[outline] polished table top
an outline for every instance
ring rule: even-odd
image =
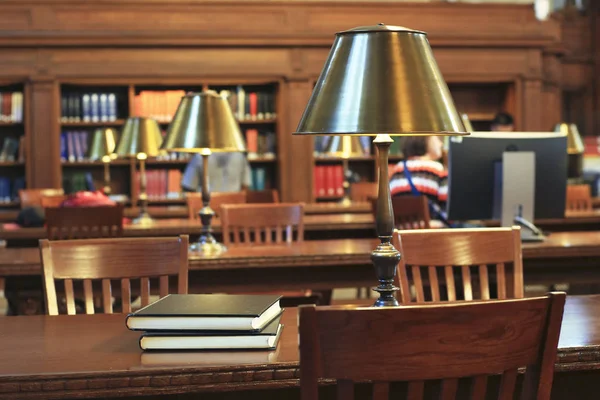
[[[216,257],[204,258],[195,253],[190,253],[190,269],[230,269],[262,267],[278,268],[308,264],[317,266],[338,265],[348,265],[360,263],[370,264],[370,254],[378,243],[378,239],[335,239],[333,240],[321,240],[305,241],[288,245],[266,246],[230,247],[227,252]],[[586,231],[584,232],[557,232],[550,234],[544,242],[523,243],[523,260],[566,258],[600,257],[600,232]],[[39,248],[0,248],[0,276],[17,275],[37,275],[41,273]]]
[[[255,386],[273,387],[274,380],[288,385],[296,384],[299,365],[297,315],[297,310],[293,308],[285,311],[281,321],[285,326],[276,351],[147,353],[141,351],[138,344],[140,333],[127,330],[125,326],[125,316],[121,314],[105,315],[49,316],[6,317],[0,325],[0,394],[7,393],[16,395],[19,391],[34,394],[44,391],[95,390],[101,395],[116,391],[126,394],[129,390],[142,391],[167,386],[176,391],[178,387],[184,388],[190,384],[211,386],[246,383]],[[590,296],[571,296],[567,298],[559,344],[557,372],[592,369],[600,365],[600,295]]]

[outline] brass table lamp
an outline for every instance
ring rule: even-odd
[[[341,158],[343,167],[343,182],[344,194],[340,204],[347,205],[351,203],[350,194],[349,170],[348,159],[352,157],[360,157],[365,155],[359,136],[330,136],[325,152],[327,155]]]
[[[556,124],[554,131],[565,133],[567,136],[568,169],[568,179],[577,180],[583,176],[583,156],[585,148],[580,134],[576,125],[572,123],[563,123]]]
[[[161,148],[168,151],[176,152],[199,153],[202,157],[202,196],[203,206],[199,212],[199,216],[202,224],[202,232],[199,241],[190,245],[190,250],[200,252],[205,255],[217,255],[226,251],[226,247],[217,241],[212,234],[211,222],[215,213],[210,207],[210,192],[208,174],[208,158],[212,152],[246,152],[245,142],[238,123],[234,117],[227,100],[212,90],[206,90],[200,93],[194,93],[183,96],[174,117],[167,130],[167,135]]]
[[[148,205],[148,198],[146,190],[147,186],[145,163],[147,158],[159,155],[162,141],[162,137],[160,128],[157,122],[153,119],[142,117],[129,117],[126,122],[121,133],[120,138],[116,147],[115,154],[121,157],[136,157],[139,162],[140,167],[140,192],[139,196],[140,206],[140,215],[132,222],[135,224],[141,224],[146,225],[151,224],[153,220],[148,213],[147,209]]]
[[[399,305],[394,294],[398,289],[393,283],[400,254],[391,243],[394,227],[394,219],[389,185],[388,166],[388,152],[393,136],[464,135],[468,134],[456,109],[448,88],[439,70],[425,33],[407,28],[379,24],[372,26],[360,27],[337,33],[331,50],[302,117],[294,134],[376,136],[373,142],[377,150],[379,181],[376,218],[377,233],[381,242],[372,253],[371,257],[379,283],[375,289],[380,295],[374,306],[390,306]]]
[[[92,161],[102,160],[104,167],[104,185],[103,190],[104,194],[109,195],[111,194],[110,180],[110,163],[112,159],[116,158],[116,154],[114,154],[117,135],[114,129],[110,128],[99,128],[94,131],[88,158]]]

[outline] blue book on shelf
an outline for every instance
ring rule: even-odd
[[[266,172],[264,167],[258,167],[252,169],[252,176],[253,190],[265,190],[265,186]]]
[[[100,120],[104,122],[108,120],[109,116],[108,101],[108,95],[104,93],[103,93],[99,95],[100,103]]]
[[[93,93],[92,95],[91,93],[91,112],[92,122],[97,122],[99,121],[100,111],[100,105],[99,96],[97,93]]]
[[[117,103],[116,94],[112,93],[111,93],[109,94],[108,95],[108,120],[111,121],[115,121],[117,118]]]
[[[88,122],[92,121],[91,108],[91,98],[90,94],[84,94],[82,98],[83,121]]]
[[[61,161],[66,161],[68,160],[67,139],[67,132],[62,132],[60,138],[60,151]]]
[[[19,199],[19,191],[25,189],[25,178],[23,177],[18,177],[14,179],[12,187],[12,191],[11,195],[13,200],[16,201]]]

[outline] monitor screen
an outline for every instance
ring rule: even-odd
[[[503,153],[509,151],[535,152],[535,194],[534,215],[535,219],[546,218],[563,218],[565,210],[567,175],[567,139],[565,134],[550,132],[474,132],[469,136],[450,138],[448,152],[448,197],[447,210],[449,219],[458,221],[498,219],[498,187],[499,171],[502,165]]]

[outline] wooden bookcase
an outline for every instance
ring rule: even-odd
[[[147,116],[156,119],[165,135],[172,115],[168,115],[179,102],[180,94],[201,91],[206,88],[222,93],[226,91],[237,94],[241,88],[247,95],[242,109],[234,110],[244,136],[254,135],[254,145],[248,143],[248,158],[252,171],[253,188],[257,190],[268,189],[279,189],[279,165],[281,161],[278,150],[279,136],[283,133],[279,122],[279,92],[280,82],[276,80],[213,80],[200,79],[180,81],[175,80],[115,82],[103,82],[71,81],[60,84],[61,105],[59,119],[61,135],[61,162],[63,186],[67,193],[74,189],[87,189],[70,184],[84,173],[97,189],[103,185],[103,162],[89,160],[87,152],[95,129],[103,127],[111,127],[120,132],[127,118],[133,116]],[[192,155],[178,154],[152,158],[147,161],[147,173],[150,205],[185,204],[180,191],[181,176]],[[112,194],[123,195],[129,199],[129,204],[137,204],[139,193],[139,181],[136,162],[128,159],[115,159],[110,165]],[[83,95],[89,97],[103,93],[113,93],[116,99],[116,115],[112,115],[112,121],[90,121],[90,117],[83,119]],[[268,98],[251,111],[248,105],[251,93],[268,93]],[[176,104],[168,103],[171,107],[167,110],[167,92],[173,92]],[[69,98],[81,99],[78,106],[71,105]],[[256,113],[268,104],[269,114]],[[67,140],[68,135],[77,138]],[[78,145],[73,145],[71,141],[77,141]],[[65,144],[70,141],[70,148]],[[168,173],[175,169],[175,174]]]

